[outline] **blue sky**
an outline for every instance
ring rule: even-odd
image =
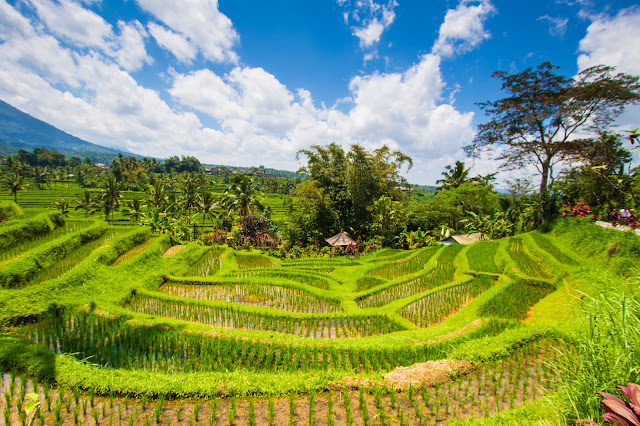
[[[259,165],[296,171],[295,153],[314,144],[359,143],[370,149],[386,144],[413,156],[414,168],[406,175],[411,183],[433,184],[447,165],[463,159],[478,173],[491,173],[498,165],[488,157],[473,161],[464,158],[462,147],[474,138],[476,125],[486,119],[475,103],[501,97],[498,82],[490,77],[495,70],[515,72],[549,61],[561,67],[561,73],[570,76],[589,66],[604,63],[633,74],[640,75],[640,7],[636,1],[544,0],[533,2],[501,0],[422,1],[340,0],[313,1],[197,0],[169,1],[159,0],[0,0],[0,98],[25,112],[89,141],[151,156],[196,155],[202,162],[235,165]],[[619,119],[621,128],[636,128],[640,120],[640,108],[631,108]]]

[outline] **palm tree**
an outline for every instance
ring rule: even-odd
[[[118,182],[116,178],[113,174],[110,174],[102,184],[101,199],[105,214],[105,219],[108,220],[109,213],[111,216],[111,222],[113,222],[113,212],[119,208],[120,204],[121,193],[124,187],[122,183]]]
[[[149,194],[148,199],[148,204],[153,206],[159,210],[164,211],[166,207],[168,199],[167,200],[168,194],[167,187],[164,181],[158,179],[154,185],[149,185],[147,191]]]
[[[97,208],[96,204],[96,200],[91,197],[91,191],[85,190],[82,195],[76,193],[76,201],[75,199],[76,204],[75,208],[76,212],[80,210],[85,210],[86,217],[88,217],[95,213]]]
[[[14,202],[17,203],[17,195],[18,191],[25,190],[29,185],[24,183],[24,178],[19,172],[15,171],[10,173],[4,178],[3,183],[4,188],[9,190],[9,194],[14,196]]]
[[[246,216],[252,214],[252,208],[257,208],[260,212],[265,208],[260,201],[256,199],[254,195],[253,180],[243,175],[242,175],[225,190],[225,194],[223,198],[223,203],[233,209],[237,210],[239,216]]]
[[[63,215],[67,216],[69,214],[70,202],[64,198],[62,199],[55,200],[53,204],[55,209],[60,211]]]
[[[215,199],[212,193],[208,191],[202,193],[198,200],[199,212],[203,214],[203,221],[202,226],[204,227],[207,216],[211,217],[213,223],[213,219],[216,215],[214,208],[215,204]]]
[[[127,203],[127,207],[123,212],[130,217],[133,222],[138,222],[141,217],[143,213],[142,210],[145,206],[142,204],[140,199],[133,199]]]
[[[440,184],[442,185],[436,189],[438,190],[444,190],[448,189],[455,188],[468,181],[469,181],[468,177],[470,169],[465,169],[465,164],[461,161],[456,161],[455,166],[447,165],[445,168],[446,171],[442,173],[444,179],[437,180],[435,184]]]
[[[191,209],[198,206],[198,202],[199,196],[198,192],[199,186],[197,176],[189,174],[185,174],[181,183],[181,195],[178,200],[179,206],[186,210],[187,210],[189,216],[191,216]]]

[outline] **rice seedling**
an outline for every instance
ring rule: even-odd
[[[83,229],[93,224],[91,221],[77,221],[67,220],[64,225],[61,226],[48,233],[32,239],[27,239],[17,244],[0,251],[0,263],[8,261],[23,253],[28,251],[34,248],[55,240],[66,235]]]
[[[522,238],[514,237],[510,239],[507,251],[509,255],[514,261],[519,270],[526,275],[532,277],[546,279],[552,279],[553,277],[534,259],[525,251]]]
[[[363,291],[380,285],[385,283],[386,281],[382,279],[374,277],[366,276],[358,279],[356,283],[356,291]]]
[[[246,255],[236,253],[235,256],[239,269],[270,268],[274,266],[274,262],[265,256],[252,254]]]
[[[137,296],[132,299],[128,307],[132,311],[149,315],[154,315],[201,323],[223,328],[235,328],[251,330],[265,330],[297,335],[302,337],[321,338],[328,338],[366,336],[390,333],[404,328],[385,315],[374,315],[365,317],[343,316],[323,316],[293,317],[242,311],[232,306],[214,306],[163,300],[151,297]]]
[[[314,416],[315,398],[315,394],[312,390],[309,394],[308,405],[308,413],[309,425],[312,426],[315,424],[314,421]]]
[[[404,276],[418,272],[424,269],[427,263],[439,249],[438,247],[431,247],[429,248],[421,249],[417,254],[410,258],[394,261],[381,267],[368,272],[367,275],[370,276],[384,278],[389,280],[393,280]]]
[[[143,243],[129,250],[121,255],[113,262],[111,266],[114,267],[119,265],[128,260],[133,258],[139,254],[145,251],[155,240],[154,238],[149,238]]]
[[[221,262],[220,257],[224,251],[222,250],[210,249],[193,264],[189,268],[185,274],[187,276],[196,276],[207,277],[215,274],[221,267]]]
[[[295,414],[295,410],[296,406],[293,393],[290,393],[289,398],[289,425],[295,425],[295,418],[296,418]]]
[[[263,269],[246,269],[233,271],[229,274],[235,278],[243,279],[244,278],[280,278],[301,283],[307,285],[323,289],[329,289],[329,282],[339,282],[324,274],[309,271],[305,271],[291,268],[281,268]]]
[[[404,282],[393,284],[386,288],[372,294],[360,298],[357,300],[359,308],[380,307],[399,299],[419,294],[425,291],[439,287],[453,280],[455,275],[454,259],[463,246],[457,245],[453,245],[445,248],[438,260],[435,268],[417,277]]]
[[[314,313],[342,312],[340,301],[318,297],[299,289],[254,283],[237,284],[229,283],[205,283],[199,283],[167,282],[159,290],[171,295],[193,299],[208,300],[218,300],[241,304],[266,307],[295,312]]]
[[[421,299],[401,309],[398,313],[413,322],[420,327],[427,327],[437,324],[460,309],[492,286],[496,282],[494,277],[483,275],[479,275],[470,281],[465,283],[433,292]]]
[[[255,403],[253,398],[250,398],[249,403],[248,422],[250,426],[255,426]]]
[[[479,315],[484,316],[496,316],[506,318],[512,318],[520,320],[525,319],[531,307],[544,297],[556,289],[546,282],[518,280],[513,283],[500,293],[496,295],[479,309]]]
[[[483,241],[472,244],[469,248],[466,254],[469,262],[469,269],[475,271],[493,273],[502,273],[501,269],[495,264],[495,255],[499,246],[499,242],[487,241]]]
[[[270,426],[274,424],[275,414],[275,405],[273,400],[271,396],[268,399],[268,425],[270,425]]]
[[[530,234],[533,238],[535,242],[540,248],[544,250],[550,254],[558,261],[566,265],[575,266],[579,264],[573,259],[559,249],[551,242],[549,238],[537,232],[534,232]]]
[[[85,244],[73,251],[64,259],[56,263],[51,267],[43,269],[36,274],[30,282],[30,285],[35,285],[61,276],[75,268],[81,263],[90,255],[92,251],[104,245],[116,236],[121,234],[124,231],[112,229],[109,230],[99,238]]]

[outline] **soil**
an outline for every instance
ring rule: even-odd
[[[430,387],[447,382],[453,377],[458,377],[466,375],[475,370],[475,366],[468,361],[464,360],[459,360],[443,359],[445,360],[431,361],[417,364],[407,367],[399,367],[392,371],[384,375],[384,383],[396,390],[407,390],[411,387],[422,387],[426,386]]]
[[[186,245],[176,245],[169,248],[169,249],[164,252],[163,257],[166,258],[170,257],[174,255],[186,247]]]

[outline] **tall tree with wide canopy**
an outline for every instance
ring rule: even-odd
[[[293,222],[305,223],[305,230],[296,229],[291,234],[303,241],[308,241],[328,232],[335,232],[339,230],[351,230],[357,233],[367,233],[370,229],[374,215],[372,204],[384,196],[396,201],[402,198],[402,192],[399,188],[405,181],[399,174],[403,165],[412,166],[412,158],[401,152],[392,150],[386,146],[370,151],[357,144],[353,144],[347,152],[338,144],[332,143],[326,146],[314,145],[307,150],[298,151],[297,160],[302,156],[306,157],[307,165],[298,170],[310,178],[298,187],[299,198],[302,202]]]
[[[606,130],[627,105],[640,101],[640,83],[638,77],[616,72],[614,67],[600,65],[583,70],[572,79],[556,74],[557,67],[545,61],[534,69],[528,68],[519,73],[512,74],[502,71],[495,72],[492,76],[502,81],[502,88],[509,96],[493,102],[489,101],[478,104],[491,119],[486,123],[479,125],[477,135],[471,144],[465,147],[466,152],[474,157],[489,148],[495,148],[495,159],[502,161],[502,169],[513,170],[533,164],[541,175],[539,190],[540,209],[539,221],[547,221],[549,211],[548,192],[553,183],[553,168],[557,164],[578,156],[590,146],[589,141],[579,136],[578,132]]]

